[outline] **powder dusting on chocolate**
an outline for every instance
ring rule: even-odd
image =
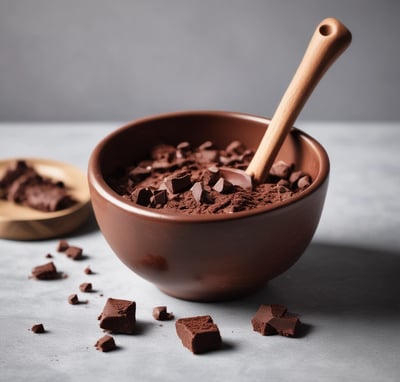
[[[9,166],[0,181],[0,198],[12,202],[46,212],[51,212],[61,210],[70,207],[76,203],[76,202],[65,185],[62,181],[52,179],[41,175],[33,167],[28,165],[24,160],[20,160]]]
[[[182,142],[175,146],[164,144],[153,147],[148,158],[130,166],[117,169],[108,181],[112,188],[127,200],[140,206],[187,214],[219,214],[239,212],[282,202],[290,198],[309,187],[312,181],[309,175],[294,167],[294,165],[280,160],[273,164],[266,183],[254,186],[252,190],[247,190],[225,178],[219,168],[224,167],[245,170],[254,155],[253,151],[249,150],[240,141],[233,141],[225,149],[218,149],[211,141],[207,141],[197,147],[193,147],[189,142]]]

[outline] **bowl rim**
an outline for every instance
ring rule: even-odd
[[[236,118],[269,124],[270,119],[265,117],[247,113],[215,110],[189,110],[185,111],[178,111],[153,115],[132,120],[123,125],[105,136],[95,147],[90,156],[88,167],[88,180],[90,187],[94,189],[105,199],[110,203],[125,211],[151,220],[175,222],[178,223],[204,223],[228,221],[241,219],[273,212],[279,211],[290,205],[293,205],[307,198],[319,190],[329,178],[330,168],[330,161],[327,153],[324,147],[313,137],[300,129],[293,126],[291,133],[295,132],[301,135],[315,151],[320,163],[320,170],[318,176],[309,187],[300,193],[279,203],[244,211],[240,211],[229,214],[189,214],[172,213],[162,210],[140,206],[128,201],[111,188],[103,177],[98,158],[108,141],[125,131],[135,126],[152,121],[181,117],[208,116]]]

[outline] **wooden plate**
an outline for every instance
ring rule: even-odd
[[[60,237],[76,229],[85,222],[91,213],[90,197],[86,175],[80,170],[68,164],[48,159],[34,158],[15,158],[15,159],[0,160],[0,178],[2,178],[7,168],[16,161],[23,159],[41,175],[57,180],[63,181],[70,191],[77,203],[70,207],[65,209],[53,212],[44,212],[0,199],[0,238],[19,240],[34,240]]]

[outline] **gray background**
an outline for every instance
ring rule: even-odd
[[[190,1],[186,0],[109,0],[0,0],[0,121],[125,121],[151,114],[187,109],[213,109],[232,110],[271,116],[299,61],[317,24],[325,17],[337,17],[353,32],[353,44],[331,69],[315,91],[300,118],[306,120],[400,120],[399,108],[400,76],[399,33],[400,2],[395,0],[296,0],[213,0]]]

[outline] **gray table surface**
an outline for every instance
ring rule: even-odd
[[[400,377],[400,143],[400,123],[308,123],[300,121],[297,126],[315,136],[327,149],[332,165],[329,190],[321,221],[312,243],[303,256],[289,271],[273,280],[262,290],[242,300],[212,304],[188,302],[168,297],[130,271],[116,258],[92,219],[80,230],[66,238],[73,244],[83,247],[88,258],[77,263],[55,252],[57,240],[26,242],[0,240],[0,381],[89,381],[93,380],[144,381],[261,381],[398,381]],[[12,157],[46,157],[71,163],[85,171],[90,153],[100,138],[118,127],[118,123],[97,124],[10,124],[2,123],[0,127],[0,159]],[[224,342],[223,350],[199,356],[194,355],[181,345],[172,322],[158,323],[151,317],[152,307],[165,304],[177,317],[210,314],[219,326]],[[135,335],[114,335],[119,350],[108,354],[97,351],[93,345],[103,334],[96,320],[108,296],[136,300],[139,329]],[[299,313],[307,331],[301,338],[291,339],[278,336],[264,337],[252,331],[250,320],[260,303],[285,303],[291,312]],[[28,279],[32,267],[46,262],[45,255],[51,252],[57,268],[68,274],[68,278],[51,283]],[[90,303],[74,306],[67,304],[68,295],[77,292],[82,299],[88,299]],[[78,285],[86,281],[92,282],[96,292],[89,295],[79,294]],[[42,322],[48,331],[40,336],[28,330],[37,322]],[[88,264],[97,273],[88,277],[82,272]]]

